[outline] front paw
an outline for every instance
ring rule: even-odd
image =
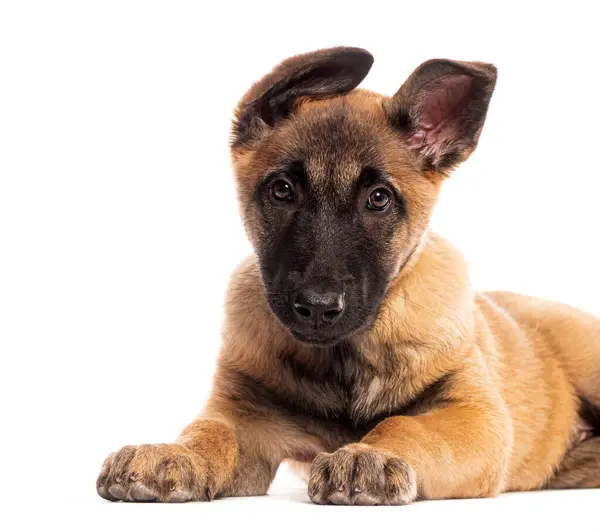
[[[415,471],[403,460],[387,452],[379,451],[369,445],[359,443],[348,445],[332,453],[320,453],[313,462],[308,489],[310,499],[318,504],[355,505],[398,505],[410,503],[417,498],[417,484]]]
[[[182,502],[200,500],[211,500],[215,493],[214,477],[205,459],[200,455],[179,444],[160,444],[154,445],[127,446],[112,454],[105,461],[96,484],[98,494],[105,499],[112,501],[120,500],[134,502],[158,501],[163,502]]]

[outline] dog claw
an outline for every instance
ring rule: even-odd
[[[126,490],[122,486],[118,484],[113,484],[115,485],[111,485],[108,489],[109,494],[116,499],[121,500],[126,500],[127,496],[127,494]]]

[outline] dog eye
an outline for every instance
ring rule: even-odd
[[[367,208],[370,210],[379,211],[383,211],[388,207],[391,202],[391,197],[388,191],[382,188],[379,188],[370,193],[367,202]]]
[[[274,199],[278,201],[290,202],[294,200],[294,196],[292,187],[290,183],[281,179],[274,182],[271,187],[271,194]]]

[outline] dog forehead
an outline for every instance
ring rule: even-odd
[[[251,198],[258,183],[266,176],[273,175],[292,168],[299,168],[298,163],[302,165],[311,189],[318,193],[336,196],[336,202],[343,202],[351,196],[363,170],[368,167],[378,169],[401,186],[405,175],[412,175],[413,170],[410,154],[388,120],[384,108],[385,97],[367,91],[355,90],[345,95],[314,100],[304,100],[299,103],[292,115],[271,131],[251,149],[234,151],[232,161],[241,200]]]
[[[334,187],[340,191],[351,188],[358,179],[363,169],[368,166],[380,166],[383,162],[381,143],[385,141],[385,130],[380,122],[365,109],[351,105],[344,99],[339,98],[333,101],[317,101],[304,104],[289,125],[293,136],[298,159],[302,161],[306,169],[308,178],[314,187]]]

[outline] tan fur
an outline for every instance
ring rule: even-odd
[[[232,149],[242,216],[251,242],[258,247],[262,237],[260,221],[251,197],[258,180],[276,167],[281,153],[307,141],[314,119],[342,107],[360,121],[366,135],[376,136],[381,147],[379,162],[408,198],[408,222],[392,241],[398,274],[390,285],[375,322],[352,337],[351,345],[361,355],[358,362],[342,356],[339,376],[352,376],[353,388],[344,388],[334,380],[319,379],[319,358],[330,352],[295,341],[269,309],[256,256],[249,257],[233,274],[227,297],[223,342],[212,394],[201,417],[187,428],[175,445],[127,447],[108,458],[98,481],[99,494],[111,500],[195,500],[230,495],[264,495],[281,461],[309,464],[314,460],[308,491],[313,502],[340,504],[404,504],[418,497],[432,499],[493,496],[504,491],[539,489],[545,487],[600,487],[600,448],[597,438],[579,442],[588,421],[581,416],[584,401],[595,413],[600,406],[600,320],[568,306],[510,293],[473,293],[464,259],[447,241],[426,229],[445,173],[417,169],[416,157],[390,128],[384,111],[391,99],[366,91],[358,90],[324,99],[300,99],[291,119],[252,143]],[[274,80],[264,78],[242,100],[238,113],[267,89]],[[349,187],[358,170],[349,156],[336,187]],[[318,176],[328,154],[314,150],[308,162],[310,174]]]

